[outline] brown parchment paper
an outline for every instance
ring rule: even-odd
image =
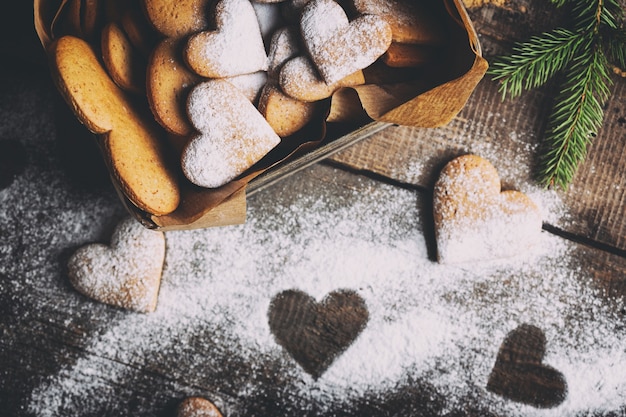
[[[367,84],[337,92],[335,96],[325,102],[319,119],[297,134],[285,140],[273,151],[241,177],[217,189],[200,189],[181,178],[181,203],[175,211],[167,215],[157,216],[141,211],[125,195],[113,175],[111,179],[128,211],[147,227],[162,230],[191,229],[244,223],[246,215],[246,187],[255,177],[285,162],[322,146],[335,138],[326,137],[326,123],[340,123],[346,120],[358,120],[365,124],[371,120],[420,127],[435,127],[447,124],[464,106],[475,87],[487,70],[487,61],[482,57],[478,38],[461,0],[431,0],[441,17],[445,32],[449,37],[436,62],[424,69],[417,70],[409,77],[400,75],[376,65],[364,70]],[[76,21],[77,6],[82,0],[34,0],[34,25],[43,47],[46,51],[58,35],[69,31],[71,35],[87,38],[80,25],[66,23]]]

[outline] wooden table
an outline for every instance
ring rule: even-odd
[[[486,77],[478,86],[464,110],[448,125],[434,130],[393,126],[250,197],[246,225],[187,232],[167,232],[166,264],[156,313],[139,314],[100,304],[77,293],[67,279],[66,261],[78,247],[93,242],[107,242],[117,221],[126,215],[91,147],[74,143],[63,136],[66,113],[45,70],[29,23],[29,8],[22,5],[3,25],[2,49],[9,51],[0,68],[0,141],[10,141],[22,151],[11,150],[17,170],[12,184],[0,192],[0,414],[8,416],[174,416],[182,398],[199,395],[216,403],[225,416],[383,416],[625,415],[626,411],[626,215],[626,80],[615,77],[604,124],[568,191],[540,190],[532,180],[532,170],[554,89],[551,85],[502,103],[495,83]],[[543,204],[544,226],[538,251],[521,259],[453,267],[436,264],[432,227],[432,188],[441,167],[455,156],[473,152],[490,160],[500,172],[503,188],[522,190]],[[539,1],[516,0],[468,5],[487,57],[508,47],[510,42],[551,26],[558,13]],[[333,329],[313,326],[307,337],[321,356],[337,354],[331,362],[293,359],[305,349],[290,342],[296,334],[272,332],[290,312],[305,317],[317,312]],[[317,303],[335,291],[335,298],[353,309],[351,318],[335,320],[341,309],[325,309]],[[358,336],[330,348],[319,335],[345,334],[345,322],[356,324]],[[17,44],[7,37],[18,32]]]

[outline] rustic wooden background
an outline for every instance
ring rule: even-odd
[[[506,175],[501,179],[506,187],[522,189],[533,184],[532,169],[554,90],[552,85],[530,92],[515,100],[502,102],[495,83],[486,77],[478,86],[464,110],[447,127],[426,129],[392,126],[285,181],[285,186],[267,189],[249,199],[250,206],[259,209],[291,186],[325,190],[330,196],[352,186],[355,176],[365,177],[373,184],[388,184],[416,192],[424,205],[428,206],[436,173],[452,157],[469,152],[486,152],[499,156],[494,165]],[[569,215],[546,222],[543,229],[577,245],[581,268],[605,291],[607,298],[623,304],[626,296],[626,80],[615,75],[611,99],[606,107],[606,119],[571,187],[561,193]],[[95,355],[87,350],[88,333],[103,331],[117,313],[111,309],[72,304],[72,308],[64,309],[66,294],[33,285],[27,297],[8,274],[0,273],[0,408],[2,416],[32,416],[24,407],[24,400],[46,375],[51,375],[82,356]],[[60,103],[46,71],[44,60],[31,24],[32,10],[28,1],[15,3],[11,12],[2,14],[0,26],[0,49],[5,52],[0,65],[2,95],[0,108],[7,114],[14,114],[13,103],[20,103],[17,95],[26,92],[31,100],[21,117],[5,120],[5,132],[26,131],[34,135],[51,134],[45,129],[57,129],[61,139],[65,126],[58,121],[67,113],[54,114]],[[162,369],[144,368],[142,358],[131,358],[113,365],[138,370],[140,377],[122,386],[110,386],[121,398],[130,399],[127,404],[113,404],[99,415],[147,415],[172,416],[183,392],[208,390],[196,376],[177,373],[175,361],[164,358]],[[467,2],[486,57],[507,50],[513,41],[527,38],[530,34],[552,27],[565,17],[544,0]],[[374,399],[336,411],[332,415],[430,415],[443,413],[445,399],[438,398],[432,386],[418,385],[383,399]],[[89,157],[91,150],[85,147],[87,157],[80,162],[58,159],[73,180],[71,185],[91,198],[104,200],[101,217],[114,218],[123,215],[123,209],[114,203],[116,197],[96,159]],[[223,397],[243,403],[237,409],[249,411],[247,415],[277,415],[275,407],[286,401],[279,393],[266,392],[264,396],[242,399],[235,394],[238,388],[228,383],[228,375],[224,375]],[[0,240],[4,240],[0,256],[1,267],[8,272],[15,257],[38,255],[13,237],[30,233],[27,228],[21,231],[0,229]],[[468,404],[466,408],[449,413],[456,416],[489,415],[479,404]],[[110,221],[95,221],[93,235],[100,236],[111,227]],[[532,329],[522,329],[529,340],[542,338]],[[43,210],[31,221],[45,224],[47,218]],[[16,176],[20,171],[19,152],[11,151],[16,165]],[[273,377],[267,375],[266,385],[274,383]],[[558,377],[552,387],[558,393]],[[48,161],[34,161],[44,167]],[[626,412],[626,405],[614,415]]]

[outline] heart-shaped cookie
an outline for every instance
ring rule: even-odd
[[[487,389],[494,393],[515,401],[541,408],[548,408],[557,406],[567,397],[567,385],[563,374],[557,370],[542,363],[545,353],[546,339],[542,330],[535,326],[524,324],[509,333],[501,346],[493,369],[488,380]]]
[[[542,222],[540,210],[529,197],[518,191],[501,191],[500,179],[494,166],[488,161],[476,155],[466,155],[457,158],[448,163],[441,172],[434,189],[434,219],[438,258],[440,263],[453,263],[480,260],[487,260],[515,256],[528,250],[535,244],[541,232]]]
[[[181,402],[177,409],[177,417],[222,417],[222,415],[215,405],[206,399],[199,397],[188,397]]]
[[[350,22],[342,7],[333,0],[313,0],[304,7],[300,20],[303,39],[309,54],[324,80],[329,83],[333,83],[357,71],[365,68],[374,62],[386,51],[392,41],[392,34],[390,26],[382,17],[375,15],[362,15]]]
[[[302,367],[307,372],[315,378],[319,378],[335,359],[339,355],[347,349],[365,327],[369,318],[369,312],[363,299],[355,292],[348,290],[343,290],[331,292],[319,303],[306,293],[296,290],[287,290],[274,297],[270,305],[268,316],[269,326],[277,341]]]
[[[189,37],[184,53],[185,59],[188,64],[197,74],[209,78],[222,78],[260,71],[267,69],[267,58],[260,28],[255,10],[249,0],[219,0],[215,7],[215,18],[216,30],[199,32]]]
[[[97,301],[126,309],[145,313],[155,311],[165,254],[165,240],[164,233],[147,229],[132,218],[127,218],[118,224],[112,236],[110,246],[102,244],[91,244],[78,249],[68,260],[68,274],[71,283],[77,291]]]
[[[341,88],[361,85],[365,83],[363,71],[358,70],[351,74],[334,82],[329,83],[320,78],[311,61],[305,56],[298,56],[287,61],[282,67],[279,73],[278,82],[283,92],[287,95],[293,98],[301,101],[310,102],[319,101],[329,97]]]
[[[190,120],[200,134],[192,138],[183,151],[181,163],[184,174],[193,183],[202,187],[213,188],[218,187],[234,179],[256,163],[280,142],[280,138],[255,107],[240,90],[225,80],[216,79],[207,81],[194,87],[189,96],[187,108]]]

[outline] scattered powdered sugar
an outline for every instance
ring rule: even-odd
[[[29,411],[39,416],[76,415],[98,409],[93,403],[116,401],[107,397],[111,385],[136,378],[135,367],[157,367],[185,377],[185,386],[212,386],[204,393],[226,415],[256,415],[254,399],[268,397],[276,401],[274,412],[283,415],[343,415],[337,410],[359,410],[359,404],[380,401],[416,387],[425,389],[424,401],[439,404],[431,415],[444,415],[470,409],[510,416],[560,416],[620,410],[626,402],[626,379],[620,377],[626,364],[625,342],[620,313],[595,289],[592,278],[576,267],[579,247],[543,231],[535,250],[512,259],[451,266],[432,262],[431,249],[423,231],[430,221],[419,194],[359,179],[349,187],[329,191],[297,174],[284,185],[300,192],[271,194],[277,198],[269,203],[261,194],[252,199],[248,222],[242,226],[166,233],[167,255],[157,310],[150,315],[132,314],[121,316],[101,334],[94,334],[84,356],[42,383],[30,396]],[[299,289],[320,300],[330,292],[342,288],[354,290],[364,299],[369,311],[369,323],[356,340],[317,381],[306,374],[276,342],[267,323],[268,306],[273,297],[287,289]],[[535,324],[546,333],[547,349],[544,362],[563,373],[568,383],[568,397],[557,408],[544,410],[517,404],[486,391],[485,386],[501,344],[508,333],[523,323]],[[191,392],[175,380],[168,382],[169,391]],[[200,344],[201,357],[193,350]],[[188,356],[195,360],[177,361]]]

